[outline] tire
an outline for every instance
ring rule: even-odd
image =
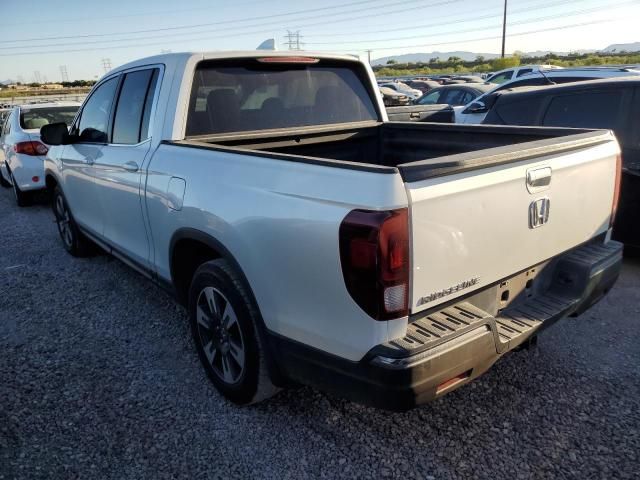
[[[12,186],[10,182],[5,179],[0,168],[0,186],[7,188],[9,188]]]
[[[25,192],[21,191],[16,182],[15,178],[11,172],[9,172],[11,178],[12,188],[17,206],[22,207],[30,206],[32,197],[30,192]]]
[[[88,256],[91,252],[91,243],[79,230],[68,207],[66,200],[59,186],[56,186],[52,198],[52,207],[56,220],[57,227],[64,247],[70,254],[76,257],[83,257]]]
[[[199,358],[210,380],[221,394],[238,405],[245,405],[259,402],[276,394],[280,390],[272,384],[267,369],[266,354],[257,331],[257,325],[259,314],[239,275],[234,271],[226,260],[213,260],[205,263],[198,268],[194,275],[189,292],[189,314],[192,332]]]

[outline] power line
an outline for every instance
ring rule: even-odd
[[[112,68],[111,60],[108,58],[103,58],[101,61],[105,74],[109,72]]]
[[[584,22],[560,26],[515,33],[510,34],[511,37],[518,36],[524,36],[533,34],[566,29],[576,28],[584,26],[588,26],[628,19],[624,17],[616,17],[607,19]],[[375,48],[375,50],[390,50],[395,49],[418,48],[432,47],[480,41],[501,39],[502,35],[496,36],[481,37],[469,39],[457,40],[449,42],[445,42],[425,44],[418,44]],[[334,52],[357,52],[357,49],[330,49]]]
[[[149,46],[166,45],[166,35],[161,35],[156,37],[146,37],[149,38],[164,38],[164,41],[141,44],[97,47],[78,49],[25,52],[21,53],[1,53],[0,57],[7,56],[60,53],[72,53],[85,51],[104,50],[142,47]],[[345,17],[343,13],[354,13],[352,12],[342,12],[338,14],[318,15],[311,18],[340,15],[340,18],[333,19],[331,23],[337,23],[382,16],[387,16],[391,14],[406,11],[406,4],[416,2],[411,0],[397,2],[387,5],[403,5],[403,8],[395,10],[387,10],[383,12],[357,16],[358,17]],[[172,39],[172,43],[182,43],[201,40],[206,40],[220,38],[226,38],[234,36],[245,36],[251,34],[271,33],[274,30],[271,28],[267,30],[247,31],[236,33],[217,35],[207,35],[203,37],[197,37],[186,39]],[[82,41],[83,45],[94,43],[102,43],[118,41],[133,41],[135,42],[146,39],[143,36],[138,38],[134,38],[100,41],[92,42]],[[465,0],[444,0],[439,2],[430,4],[425,7],[431,7],[445,5],[460,2]],[[303,27],[321,25],[326,25],[326,21],[312,23],[299,25]],[[76,45],[77,41],[71,43],[47,45],[50,47],[55,46],[72,45]],[[38,48],[38,46],[7,47],[12,49],[25,48]],[[194,31],[191,35],[196,34]]]
[[[123,35],[187,29],[195,28],[208,27],[219,25],[227,25],[231,23],[243,23],[248,21],[269,19],[309,13],[348,7],[352,6],[379,2],[384,0],[362,0],[343,4],[302,10],[286,13],[236,19],[207,23],[176,26],[142,30],[123,32],[115,32],[95,34],[88,34],[67,36],[45,37],[0,41],[0,43],[13,43],[29,41],[35,41],[103,37],[117,35]],[[424,0],[415,1],[398,2],[391,4],[387,3],[383,5],[370,7],[343,13],[353,13],[366,10],[370,8],[386,8],[390,5],[413,3],[420,3]],[[309,18],[319,18],[318,14],[313,16],[294,20],[292,21],[302,20]],[[330,15],[337,15],[334,12]]]
[[[389,38],[380,38],[373,40],[355,40],[347,42],[309,42],[309,45],[341,45],[346,43],[350,44],[363,43],[369,44],[373,42],[385,42],[414,39],[416,35]],[[611,4],[601,7],[596,7],[591,9],[576,11],[571,11],[563,13],[563,18],[579,16],[604,10],[609,10],[638,2],[637,1],[629,1],[616,4]],[[465,33],[469,33],[487,30],[496,27],[501,26],[497,24],[495,25],[471,28],[469,29],[444,31],[426,35],[419,35],[420,38],[440,37],[444,35]],[[537,17],[510,23],[510,25],[523,25],[547,20],[556,19],[558,15],[546,15],[548,16]]]
[[[361,30],[342,33],[338,32],[334,33],[305,34],[306,38],[347,36],[353,37],[354,35],[375,34],[400,31],[404,31],[421,28],[439,27],[439,26],[473,22],[480,20],[497,18],[503,12],[503,6],[495,8],[484,9],[487,11],[496,11],[497,13],[478,16],[473,13],[471,17],[466,17],[456,20],[443,23],[441,19],[456,17],[460,16],[458,12],[451,14],[443,15],[439,15],[437,22],[415,25],[407,25],[396,27],[389,29]],[[528,13],[534,10],[550,8],[573,3],[583,3],[585,0],[565,0],[557,1],[558,0],[524,8],[510,10],[511,14],[522,13]],[[525,4],[536,3],[529,1],[527,2],[520,2]]]

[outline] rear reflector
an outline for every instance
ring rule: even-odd
[[[436,390],[436,395],[463,381],[469,378],[471,375],[472,370],[469,370],[444,382],[439,385]]]
[[[32,182],[35,183],[37,183],[39,181],[39,177],[37,176],[33,176],[32,178]]]
[[[48,151],[47,146],[42,143],[38,141],[26,141],[24,142],[19,142],[14,145],[14,151],[19,154],[22,154],[32,156],[39,156],[46,155]]]
[[[622,158],[619,153],[616,158],[616,172],[613,198],[610,222],[609,226],[612,227],[614,224],[618,206],[620,194],[620,189],[622,170]]]
[[[258,58],[257,60],[262,63],[295,63],[310,64],[314,64],[319,62],[318,58],[305,57],[299,56],[289,56],[285,57],[266,57]]]

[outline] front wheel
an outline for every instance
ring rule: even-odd
[[[227,398],[235,403],[242,405],[254,403],[274,395],[278,390],[271,382],[267,371],[265,353],[257,331],[258,314],[239,276],[225,260],[216,260],[205,263],[198,268],[193,278],[189,295],[189,313],[193,337],[202,364],[215,387]]]
[[[72,255],[78,257],[82,257],[87,256],[90,252],[90,242],[79,230],[68,207],[66,200],[60,188],[56,185],[52,200],[52,205],[60,237],[66,250]]]

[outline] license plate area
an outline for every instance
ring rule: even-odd
[[[496,291],[496,303],[498,311],[498,315],[505,309],[509,307],[524,303],[535,296],[537,291],[540,291],[541,278],[539,276],[549,262],[540,264],[500,282]]]

